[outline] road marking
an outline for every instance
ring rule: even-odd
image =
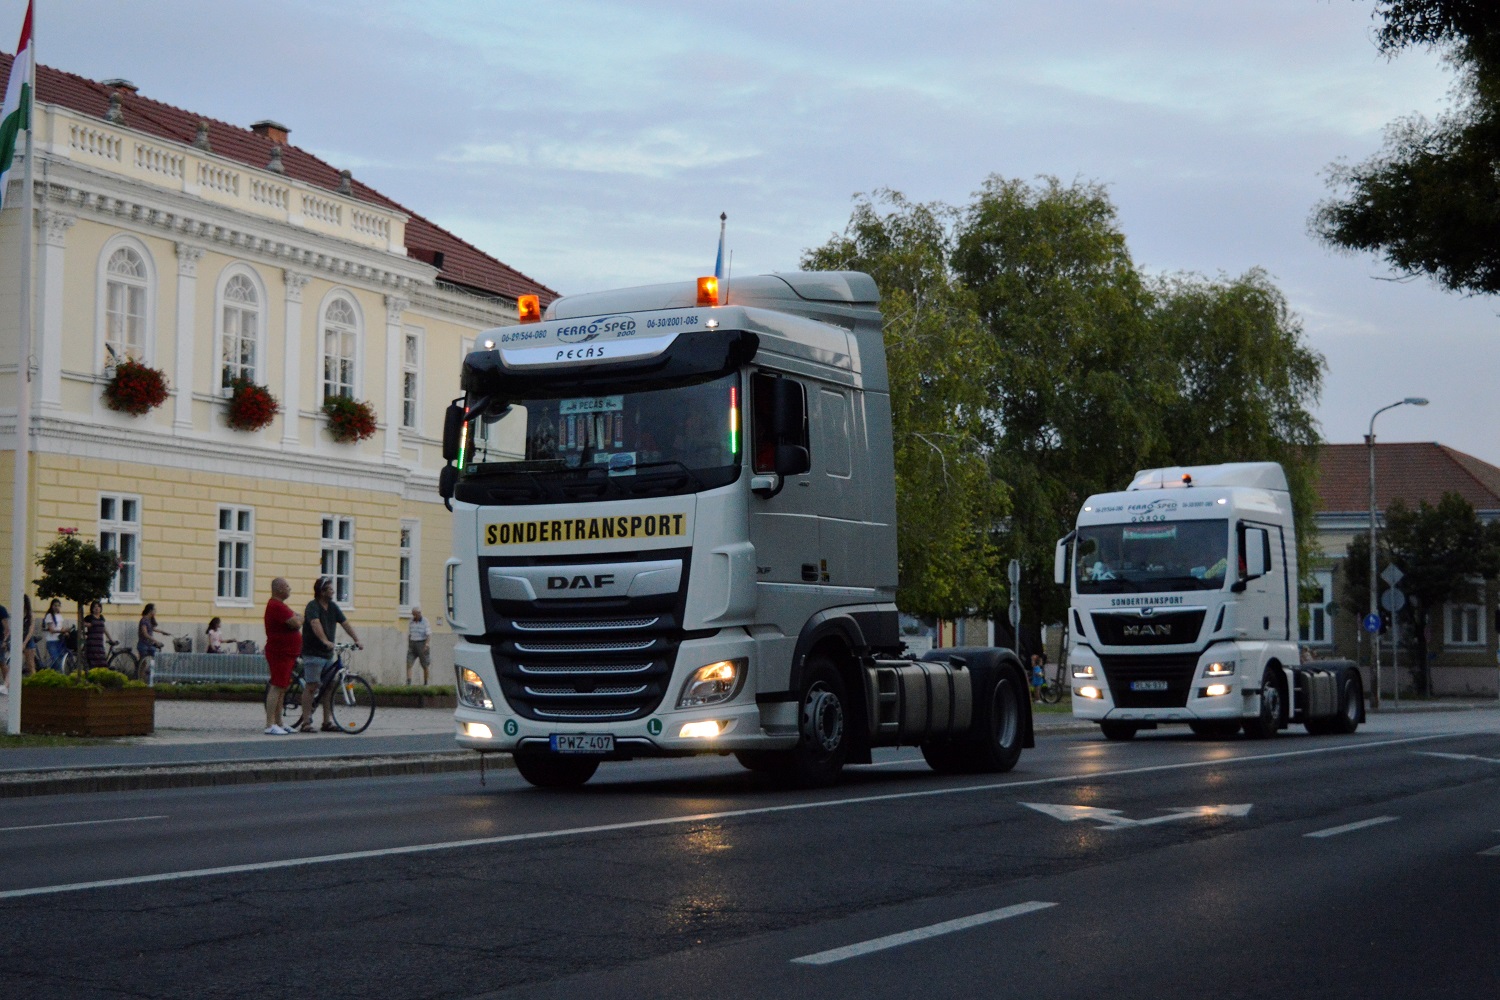
[[[165,815],[147,816],[66,822],[20,826],[0,828],[0,833],[79,826],[161,820],[169,818],[166,814]]]
[[[1059,904],[1049,902],[1032,901],[939,923],[793,959],[791,963],[819,966],[828,964],[983,925],[1053,907]]]
[[[1500,856],[1500,844],[1495,847],[1493,847],[1484,851],[1479,852],[1479,856]]]
[[[1400,818],[1395,816],[1380,816],[1332,828],[1304,834],[1304,837],[1313,838],[1325,838],[1395,821]]]
[[[1472,760],[1496,764],[1500,764],[1500,759],[1470,754],[1458,754],[1438,752],[1431,752],[1415,751],[1416,754],[1455,760]]]
[[[65,884],[0,891],[0,900],[278,869],[525,842],[800,811],[1079,782],[1092,782],[1107,778],[1201,768],[1319,754],[1388,747],[1469,734],[1445,733],[1364,743],[1340,744],[1251,756],[1174,763],[1045,778],[892,793],[665,817],[609,824],[369,850]]]
[[[1166,815],[1142,820],[1134,820],[1123,815],[1123,811],[1083,805],[1060,805],[1023,802],[1019,804],[1066,822],[1092,820],[1101,824],[1097,829],[1119,829],[1155,825],[1178,820],[1201,817],[1221,816],[1246,817],[1252,808],[1251,804],[1219,805],[1192,807],[1176,807]]]

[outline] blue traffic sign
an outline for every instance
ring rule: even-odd
[[[1372,613],[1366,615],[1362,621],[1362,626],[1365,631],[1371,633],[1377,633],[1381,631],[1382,625],[1382,618],[1377,614]]]

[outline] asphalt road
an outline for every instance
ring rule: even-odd
[[[1047,734],[1011,774],[960,779],[934,776],[910,750],[887,754],[831,791],[781,792],[723,758],[607,765],[581,793],[533,791],[513,771],[463,775],[68,796],[0,801],[0,991],[22,997],[232,997],[280,994],[349,997],[1090,997],[1493,998],[1500,994],[1500,713],[1473,711],[1378,717],[1355,736],[1200,742],[1172,729],[1115,745],[1089,733]]]

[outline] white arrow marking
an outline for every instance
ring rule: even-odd
[[[1416,752],[1422,755],[1430,756],[1454,760],[1472,760],[1496,764],[1500,764],[1500,759],[1492,758],[1469,754],[1458,754],[1438,752]]]
[[[1064,822],[1091,820],[1100,823],[1099,829],[1119,829],[1157,824],[1198,817],[1221,816],[1245,817],[1252,808],[1251,804],[1216,805],[1192,807],[1176,807],[1166,815],[1142,820],[1131,819],[1123,815],[1123,811],[1089,806],[1030,803],[1021,804]]]

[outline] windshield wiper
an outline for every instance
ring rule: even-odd
[[[703,482],[695,472],[681,461],[668,459],[644,463],[637,463],[631,466],[639,474],[639,470],[646,469],[658,469],[658,473],[647,473],[653,478],[660,478],[660,471],[664,471],[669,467],[675,467],[688,477],[695,489],[701,491],[704,487]]]

